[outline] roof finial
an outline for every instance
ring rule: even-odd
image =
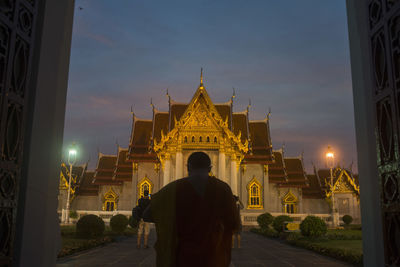
[[[201,72],[200,81],[200,86],[203,86],[203,68],[201,68]]]
[[[249,100],[247,108],[247,111],[248,113],[251,106],[251,100],[249,97]]]
[[[236,96],[235,89],[236,88],[232,87],[233,90],[231,100],[232,98],[232,102],[233,100]]]

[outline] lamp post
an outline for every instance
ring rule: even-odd
[[[70,169],[69,174],[69,178],[68,189],[66,206],[65,223],[69,223],[69,218],[70,202],[71,180],[72,182],[72,170],[73,164],[77,163],[76,162],[76,158],[77,152],[73,145],[69,150],[68,157],[68,161]]]
[[[327,165],[330,170],[330,177],[331,193],[332,211],[332,217],[333,225],[335,228],[338,224],[337,216],[336,211],[334,197],[334,192],[333,194],[334,188],[333,177],[334,159],[334,154],[330,146],[329,145],[326,154],[326,159]]]

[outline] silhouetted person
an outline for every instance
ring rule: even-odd
[[[165,186],[157,193],[153,195],[150,206],[144,213],[144,219],[153,221],[156,225],[157,239],[155,246],[157,257],[157,266],[200,267],[222,267],[229,266],[231,259],[232,233],[238,229],[237,216],[237,211],[231,190],[228,184],[214,177],[208,176],[211,169],[210,158],[204,152],[194,152],[188,159],[188,169],[189,177],[177,180]]]
[[[240,248],[241,246],[241,239],[242,225],[240,213],[240,210],[244,208],[244,206],[240,200],[238,196],[234,195],[234,199],[237,210],[237,217],[236,219],[239,225],[239,226],[233,234],[232,239],[232,248],[234,248],[235,244],[235,238],[236,236],[237,244],[237,248]]]
[[[137,237],[137,248],[140,248],[141,244],[141,236],[144,235],[144,248],[148,248],[148,238],[150,230],[150,223],[144,221],[142,217],[139,222]],[[148,190],[144,190],[144,196],[139,199],[138,201],[138,205],[143,212],[146,208],[147,208],[150,203],[149,192]]]

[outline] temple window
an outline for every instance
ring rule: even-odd
[[[148,190],[150,195],[152,193],[153,185],[152,183],[146,175],[138,184],[138,199],[139,199],[144,196],[144,191]]]
[[[248,209],[262,209],[263,207],[261,191],[262,193],[262,186],[257,180],[254,176],[253,178],[250,182],[247,187],[248,193]]]
[[[200,135],[199,140],[199,142],[202,142],[202,137]]]
[[[188,141],[188,139],[186,135],[184,138],[184,143],[187,143]]]
[[[217,137],[214,137],[214,143],[217,143]]]
[[[208,135],[206,139],[207,143],[211,142],[210,141],[210,137]]]
[[[283,206],[283,212],[285,213],[294,214],[292,213],[297,213],[297,206],[298,200],[294,194],[289,190],[287,194],[283,197],[282,202]]]
[[[195,137],[193,136],[192,136],[192,143],[196,142],[195,141]]]
[[[113,191],[111,187],[107,193],[105,193],[103,200],[103,210],[106,211],[113,211],[117,209],[118,195]]]

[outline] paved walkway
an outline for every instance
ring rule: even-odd
[[[321,266],[325,267],[336,266],[351,266],[344,263],[315,253],[307,250],[290,246],[275,240],[266,238],[249,232],[242,233],[242,249],[233,249],[231,267],[259,267],[264,266],[281,267],[298,266],[302,267],[315,266]],[[128,238],[119,242],[113,243],[103,247],[97,248],[71,256],[63,258],[58,261],[57,267],[103,267],[111,266],[126,267],[137,266],[146,267],[155,266],[155,253],[153,248],[145,249],[136,249],[136,238]],[[149,240],[149,244],[154,244],[155,240],[155,234],[153,229]]]

